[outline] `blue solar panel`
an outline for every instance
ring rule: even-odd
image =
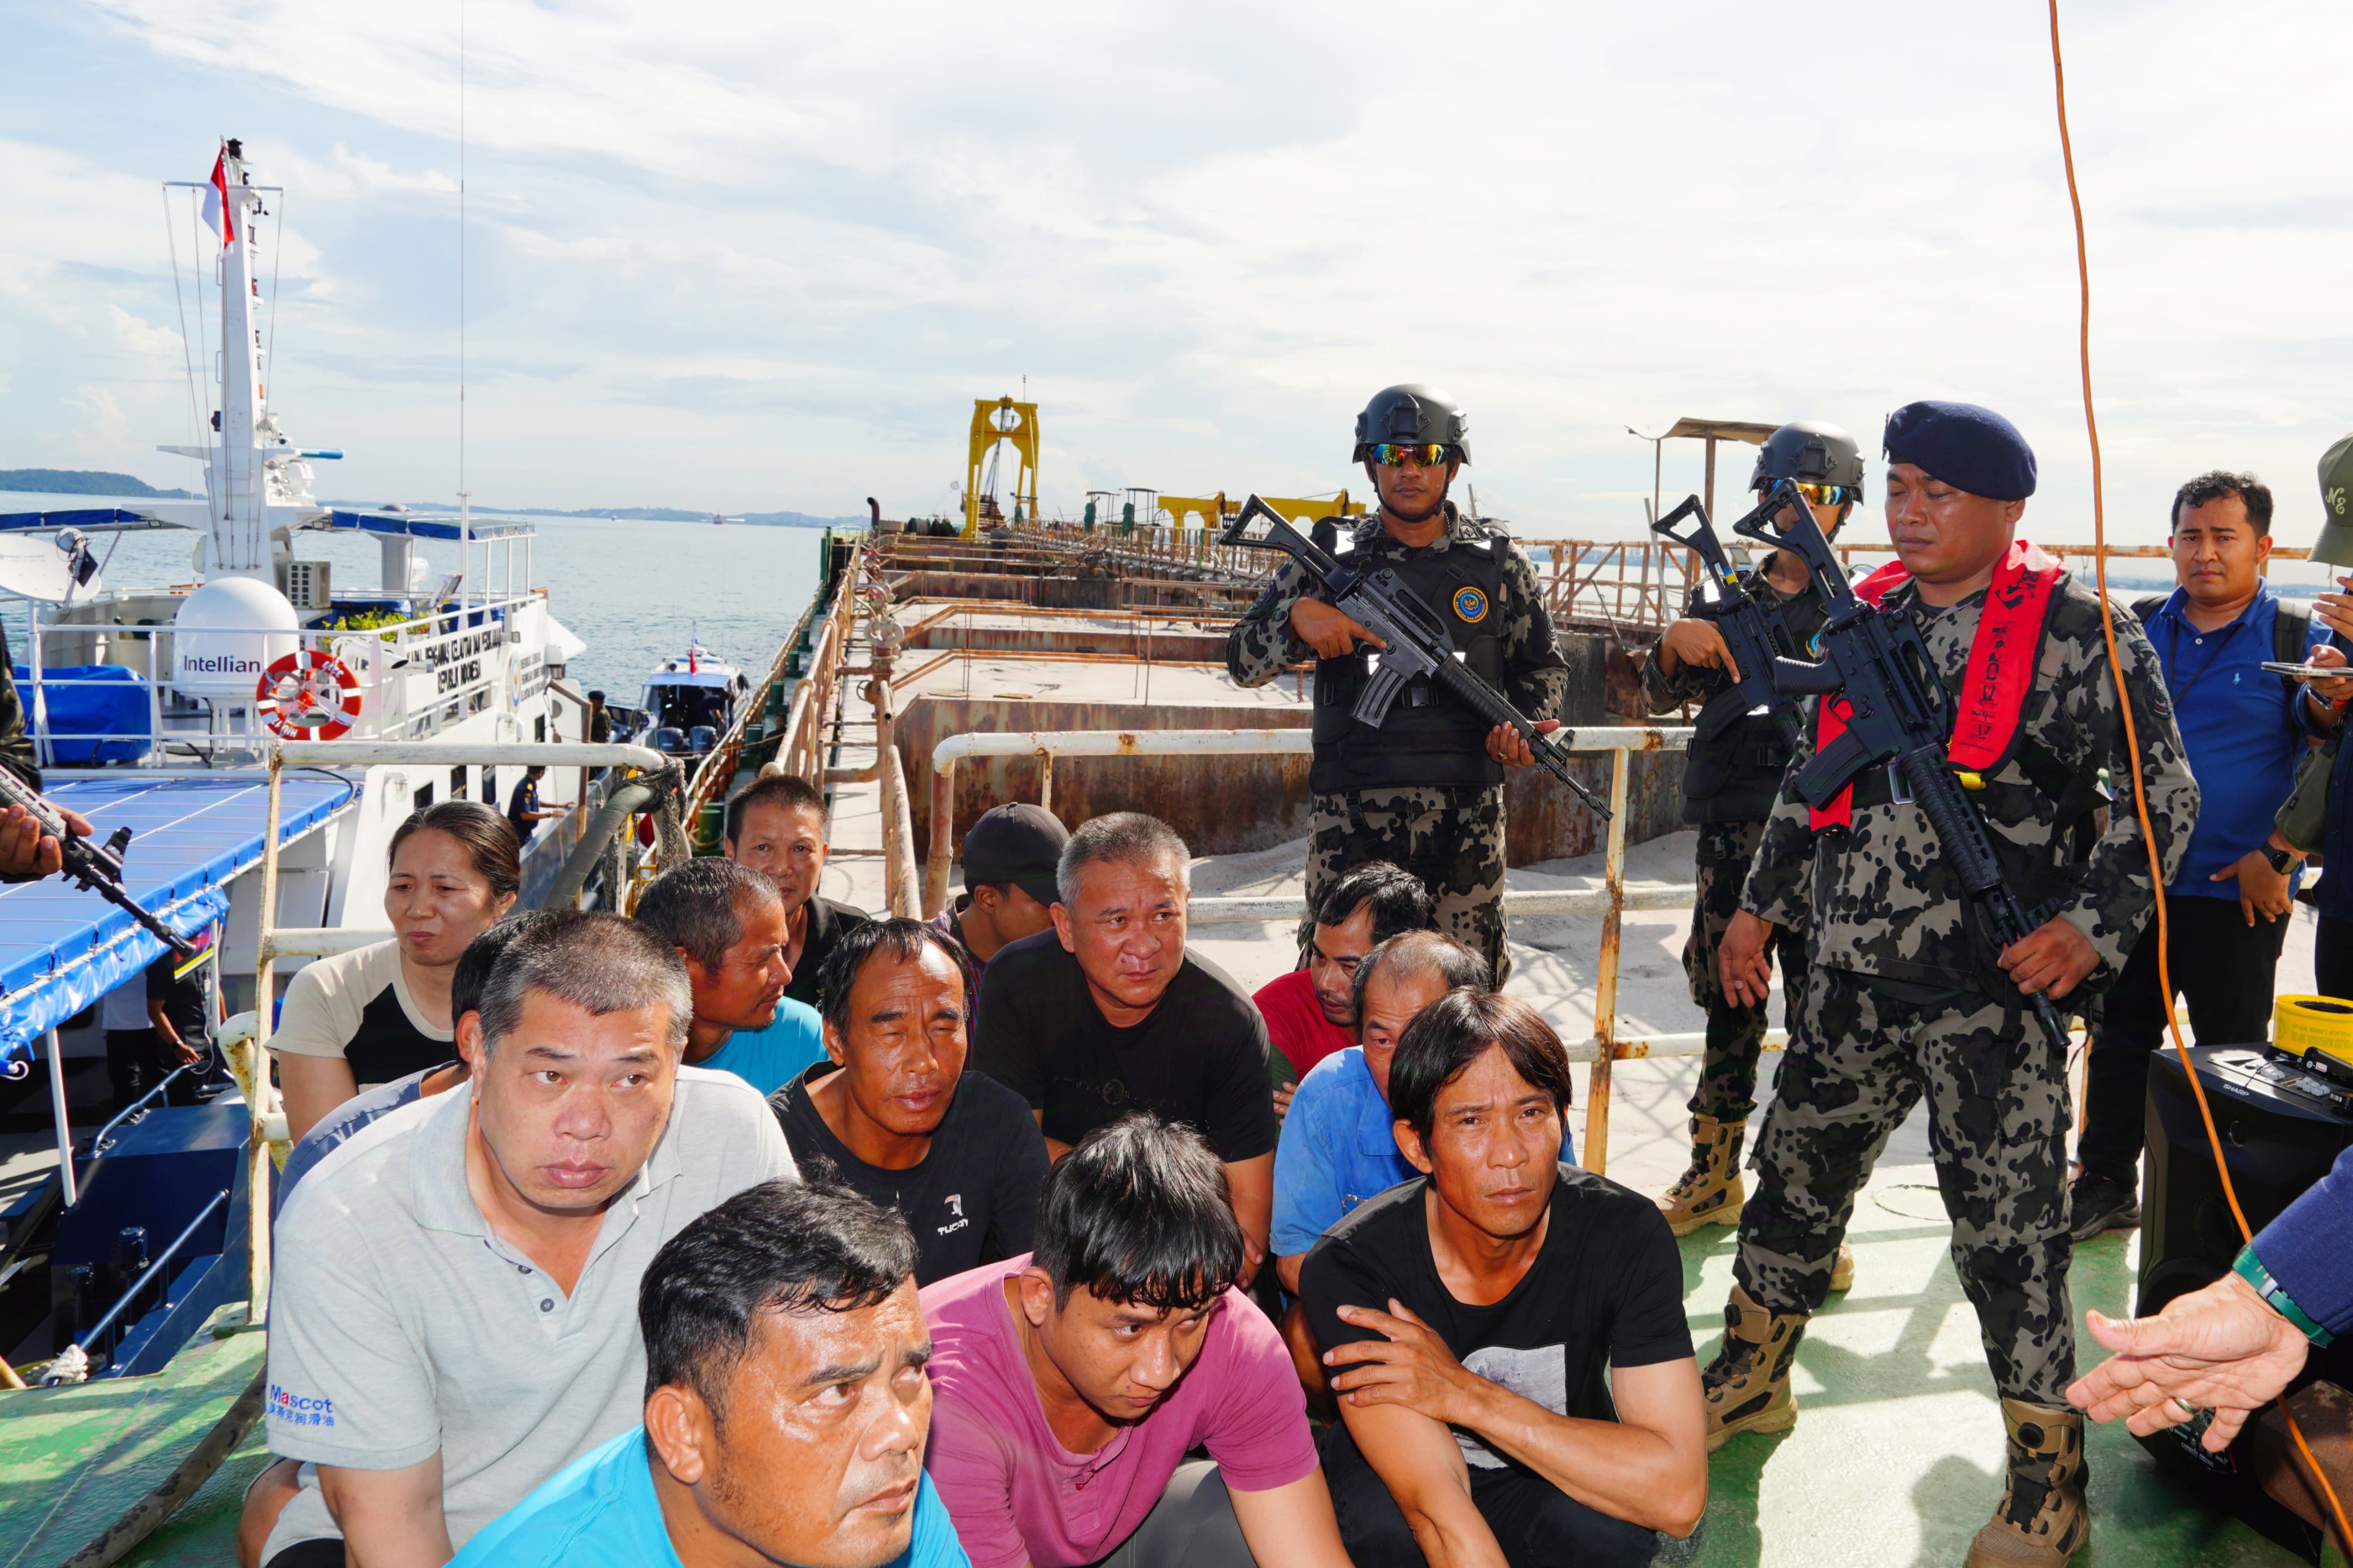
[[[268,786],[261,777],[159,778],[127,773],[116,777],[54,781],[50,799],[90,818],[100,838],[127,825],[134,833],[125,855],[125,884],[134,897],[177,929],[193,930],[218,916],[228,879],[263,857]],[[31,1043],[164,952],[163,945],[96,893],[55,877],[37,882],[0,885],[0,1064],[28,1059]],[[280,845],[318,826],[358,794],[358,783],[314,773],[285,778],[281,787]]]

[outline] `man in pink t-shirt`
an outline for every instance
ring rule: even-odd
[[[1234,1568],[1251,1560],[1287,1568],[1349,1568],[1290,1359],[1275,1327],[1232,1285],[1243,1269],[1243,1242],[1219,1160],[1197,1133],[1140,1112],[1089,1133],[1049,1174],[1041,1194],[1034,1253],[937,1281],[921,1293],[933,1340],[934,1416],[925,1465],[975,1568]],[[1193,1447],[1207,1447],[1209,1461],[1186,1461]]]
[[[1307,940],[1307,963],[1261,987],[1251,997],[1266,1024],[1272,1053],[1277,1116],[1284,1115],[1296,1085],[1323,1058],[1357,1044],[1353,984],[1356,967],[1375,946],[1398,933],[1434,927],[1434,898],[1420,879],[1388,862],[1371,860],[1350,869],[1334,885],[1315,911]]]

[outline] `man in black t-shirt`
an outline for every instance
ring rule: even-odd
[[[763,774],[733,796],[727,805],[723,849],[727,858],[770,877],[783,900],[787,918],[786,961],[793,972],[785,994],[814,1007],[820,1005],[819,983],[825,959],[845,934],[869,919],[864,911],[818,894],[829,851],[827,837],[828,813],[823,791],[795,774]]]
[[[1245,1283],[1264,1258],[1271,1219],[1276,1132],[1264,1023],[1248,994],[1220,970],[1185,952],[1190,854],[1168,826],[1142,813],[1117,813],[1092,819],[1072,833],[1058,866],[1054,929],[1000,948],[982,976],[975,1064],[1027,1099],[1056,1159],[1087,1132],[1139,1109],[1196,1128],[1223,1163],[1249,1256]]]
[[[1682,1301],[1682,1262],[1666,1222],[1649,1198],[1558,1160],[1570,1068],[1556,1035],[1522,1001],[1465,988],[1430,1004],[1403,1034],[1390,1068],[1389,1097],[1401,1150],[1423,1175],[1356,1207],[1308,1253],[1300,1281],[1310,1324],[1322,1345],[1344,1422],[1325,1437],[1324,1465],[1347,1550],[1357,1568],[1422,1568],[1419,1538],[1449,1542],[1448,1561],[1504,1561],[1514,1567],[1649,1563],[1666,1538],[1688,1536],[1704,1512],[1707,1474],[1701,1387]]]
[[[848,931],[828,956],[821,979],[828,1061],[811,1067],[769,1099],[798,1164],[814,1180],[829,1164],[833,1179],[903,1215],[915,1237],[919,1286],[1030,1251],[1040,1185],[1050,1166],[1042,1139],[1021,1097],[981,1073],[966,1070],[965,990],[961,958],[950,938],[918,921],[892,919],[860,925]]]

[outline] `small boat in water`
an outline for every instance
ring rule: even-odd
[[[640,703],[648,744],[667,755],[699,758],[708,754],[730,730],[752,683],[739,667],[716,658],[697,637],[691,638],[684,655],[665,659],[648,674]]]

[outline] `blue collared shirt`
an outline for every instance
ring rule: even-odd
[[[670,1541],[652,1479],[644,1430],[640,1426],[586,1453],[474,1536],[453,1561],[452,1568],[677,1568],[681,1562]],[[915,1500],[911,1545],[886,1568],[970,1568],[946,1510],[927,1474],[922,1477]]]
[[[2288,683],[2259,668],[2272,658],[2279,600],[2261,584],[2253,601],[2229,625],[2202,633],[2186,618],[2186,591],[2178,587],[2145,625],[2163,669],[2188,762],[2200,784],[2200,807],[2186,852],[2168,891],[2170,895],[2236,900],[2240,894],[2236,879],[2212,880],[2212,875],[2265,844],[2277,809],[2290,791],[2306,737]]]
[[[1274,1255],[1286,1257],[1306,1253],[1328,1228],[1361,1203],[1419,1173],[1398,1149],[1390,1110],[1373,1079],[1360,1047],[1349,1047],[1319,1061],[1301,1080],[1282,1127],[1276,1157],[1271,1247]],[[1573,1143],[1565,1127],[1561,1159],[1574,1163]]]
[[[1373,1080],[1360,1047],[1352,1047],[1329,1056],[1311,1068],[1300,1082],[1282,1123],[1276,1156],[1271,1250],[1279,1257],[1306,1253],[1327,1228],[1365,1200],[1419,1173],[1397,1149],[1390,1110]]]

